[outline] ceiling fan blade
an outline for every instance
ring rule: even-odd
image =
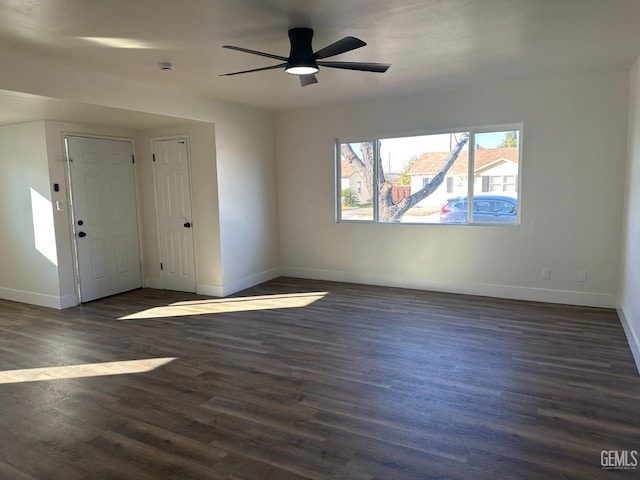
[[[316,63],[320,66],[342,69],[371,72],[383,73],[387,71],[391,65],[389,64],[378,63],[364,62],[340,62],[324,61],[320,62],[320,61]]]
[[[267,53],[248,49],[229,45],[224,45],[223,48],[225,48],[238,51],[252,54],[270,58],[282,61],[288,61],[287,57],[280,56]]]
[[[313,84],[318,83],[318,81],[315,75],[313,74],[309,74],[311,75],[301,75],[300,78],[300,82],[302,87]]]
[[[235,72],[223,74],[219,75],[221,76],[230,76],[242,74],[247,73],[262,71],[280,68],[283,68],[287,66],[287,63],[281,63],[283,64],[279,64],[271,66],[253,69]]]
[[[350,36],[348,36],[318,51],[314,55],[314,59],[321,59],[326,58],[337,55],[357,49],[366,45],[365,42],[357,38]]]

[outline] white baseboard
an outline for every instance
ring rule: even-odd
[[[637,367],[639,373],[640,375],[640,340],[638,336],[634,330],[630,322],[626,316],[622,308],[618,308],[617,311],[619,317],[627,339],[629,346]]]
[[[234,280],[223,285],[218,285],[196,284],[196,293],[201,294],[219,297],[225,297],[237,292],[278,277],[281,276],[280,268],[275,268],[268,270]]]
[[[224,292],[223,286],[219,285],[200,284],[196,284],[196,293],[202,295],[217,297],[223,297],[223,290]]]
[[[64,309],[73,307],[78,305],[79,304],[78,299],[76,295],[66,295],[61,297],[60,298],[60,309]]]
[[[616,308],[617,304],[613,295],[598,293],[534,288],[506,285],[445,281],[426,278],[383,274],[375,274],[313,269],[282,267],[279,272],[282,276],[366,284],[434,291],[523,300],[595,307]]]
[[[58,309],[62,309],[71,307],[77,305],[77,299],[75,295],[67,295],[62,297],[27,291],[0,287],[0,298],[18,302]]]

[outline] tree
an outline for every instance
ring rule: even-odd
[[[398,185],[407,186],[411,185],[411,178],[408,172],[417,159],[417,156],[413,156],[405,165],[397,180],[396,184]]]
[[[518,132],[516,131],[507,131],[503,140],[499,146],[498,144],[498,148],[511,147],[517,147],[518,145]]]
[[[383,222],[399,222],[406,211],[433,193],[443,182],[447,173],[458,157],[463,148],[467,144],[469,137],[467,133],[463,133],[457,143],[443,163],[438,173],[420,190],[394,204],[392,197],[392,184],[385,180],[385,174],[381,162],[376,162],[373,142],[364,142],[360,143],[361,155],[356,154],[349,143],[342,144],[341,149],[342,156],[361,177],[369,192],[370,196],[374,198],[372,189],[374,185],[374,178],[377,182],[379,219]]]
[[[349,188],[345,188],[347,189],[342,190],[342,197],[343,205],[349,207],[353,207],[357,206],[358,202],[358,198],[356,194],[353,189]]]

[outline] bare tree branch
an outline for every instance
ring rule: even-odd
[[[449,170],[457,160],[460,153],[469,140],[468,134],[464,133],[458,141],[456,145],[444,162],[436,176],[420,190],[403,199],[396,204],[387,204],[388,213],[385,215],[386,219],[382,218],[383,215],[381,211],[381,221],[399,222],[403,214],[408,210],[437,190],[444,180]]]
[[[370,142],[364,142],[361,144],[362,156],[364,158],[360,158],[353,150],[350,144],[346,143],[341,145],[341,151],[343,158],[345,158],[349,164],[362,179],[371,199],[375,198],[373,189],[374,181],[374,159],[373,144]]]
[[[375,196],[372,190],[374,183],[374,172],[377,168],[377,180],[379,215],[382,222],[399,222],[406,211],[436,191],[443,182],[448,172],[458,158],[460,153],[469,140],[469,134],[463,133],[457,143],[443,163],[438,173],[420,190],[394,204],[392,195],[393,185],[385,179],[382,162],[376,162],[373,142],[362,142],[360,146],[362,158],[356,154],[348,143],[342,144],[341,149],[342,155],[363,180],[372,200]]]

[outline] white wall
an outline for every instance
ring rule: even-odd
[[[0,127],[0,163],[2,167],[0,178],[0,224],[3,232],[0,236],[0,297],[13,300],[56,308],[60,308],[58,272],[58,255],[56,244],[47,152],[45,138],[45,125],[43,121]]]
[[[471,89],[358,104],[287,111],[277,115],[277,135],[281,260],[283,274],[566,303],[616,307],[620,253],[621,214],[626,151],[628,72],[608,73],[483,85]],[[448,129],[458,131],[466,127],[524,122],[521,190],[522,226],[444,226],[335,224],[334,217],[335,189],[333,148],[336,137],[350,138],[397,135]],[[578,283],[578,270],[588,271],[588,283]],[[551,280],[541,280],[541,268],[551,268]]]
[[[278,191],[276,172],[274,114],[264,112],[247,115],[232,112],[227,119],[235,125],[216,123],[217,165],[220,213],[220,224],[223,277],[224,288],[222,294],[227,295],[275,277],[279,276]]]
[[[192,187],[192,206],[196,272],[196,288],[198,293],[219,294],[223,286],[221,261],[218,186],[216,166],[215,124],[203,122],[185,122],[172,127],[166,127],[147,130],[137,133],[136,140],[138,158],[136,163],[138,176],[139,194],[141,202],[141,220],[143,235],[143,258],[145,277],[145,287],[161,288],[159,247],[158,242],[152,152],[152,139],[169,136],[183,136],[188,137]]]
[[[625,226],[622,239],[622,250],[619,313],[637,365],[640,372],[640,59],[634,66],[631,73],[629,112],[628,158],[626,176],[626,191],[624,213],[624,222]]]
[[[274,120],[272,113],[258,109],[240,106],[119,78],[5,53],[0,53],[4,73],[0,78],[0,89],[27,93],[76,102],[175,117],[177,124],[184,120],[194,120],[212,123],[215,127],[215,138],[220,236],[215,238],[211,236],[200,242],[201,248],[216,251],[220,243],[221,273],[204,277],[205,281],[217,286],[215,292],[225,295],[278,275],[279,251],[276,174],[275,169]],[[216,263],[208,253],[205,262]]]

